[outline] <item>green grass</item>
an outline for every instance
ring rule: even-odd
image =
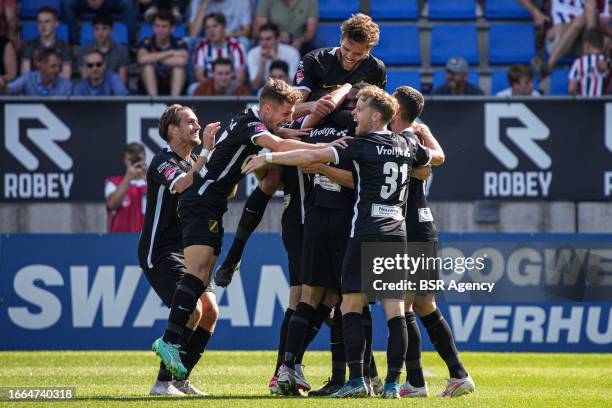
[[[270,397],[267,388],[275,356],[273,352],[230,352],[208,351],[192,376],[192,382],[212,395],[204,399],[192,397],[148,397],[148,391],[155,377],[158,361],[152,352],[1,352],[0,387],[73,386],[77,387],[77,400],[72,403],[47,403],[53,407],[68,406],[89,407],[93,406],[150,407],[254,407],[266,406],[287,407],[372,407],[386,405],[402,405],[434,407],[553,407],[612,407],[612,355],[602,354],[462,353],[462,359],[476,382],[476,393],[453,400],[442,400],[432,397],[420,400],[387,401],[380,399],[342,400]],[[330,373],[330,354],[323,352],[310,352],[305,359],[307,379],[316,387],[320,386]],[[448,371],[435,353],[424,353],[423,364],[430,375],[426,378],[432,395],[441,392]],[[380,372],[385,370],[385,353],[375,353]],[[17,407],[42,406],[41,402],[21,403],[12,404]],[[10,406],[5,401],[0,406]]]

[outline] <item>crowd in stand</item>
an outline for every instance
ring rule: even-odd
[[[270,75],[292,80],[302,55],[321,46],[316,40],[319,14],[317,0],[260,0],[254,13],[251,0],[105,0],[61,0],[61,10],[46,5],[38,9],[36,16],[38,36],[23,42],[18,35],[20,26],[15,0],[0,0],[0,92],[4,94],[46,96],[157,95],[256,95]],[[610,49],[609,8],[607,1],[587,0],[580,2],[517,0],[532,14],[535,26],[541,29],[540,53],[530,66],[514,65],[508,71],[509,88],[497,93],[501,96],[539,96],[535,81],[545,79],[568,51],[578,55],[569,72],[569,94],[594,97],[612,92],[608,54]],[[445,83],[431,91],[436,95],[482,95],[482,89],[468,81],[468,63],[460,56],[447,61]],[[92,17],[93,40],[88,43],[81,39],[81,24]],[[125,44],[116,41],[114,31],[119,22],[125,30]],[[61,22],[69,28],[66,41],[59,38],[58,31]],[[151,33],[143,34],[145,25],[151,26]]]

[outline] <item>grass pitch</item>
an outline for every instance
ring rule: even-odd
[[[193,383],[210,393],[210,397],[149,397],[148,392],[157,372],[158,360],[151,352],[1,352],[0,383],[2,387],[76,386],[77,398],[69,402],[48,402],[46,406],[59,407],[67,406],[82,407],[114,406],[127,407],[316,407],[368,407],[408,405],[418,407],[553,407],[612,407],[612,354],[537,354],[515,353],[461,353],[462,358],[476,384],[476,393],[453,400],[443,400],[433,397],[417,400],[386,401],[379,398],[339,400],[323,399],[270,397],[267,388],[275,357],[274,352],[233,352],[207,351],[192,376]],[[308,352],[305,358],[305,373],[312,386],[319,388],[330,373],[330,354],[325,352]],[[424,353],[423,360],[430,392],[434,395],[442,391],[447,369],[435,353]],[[46,405],[38,402],[0,402],[0,406],[35,407]],[[377,352],[376,356],[379,372],[384,375],[386,364],[384,353]]]

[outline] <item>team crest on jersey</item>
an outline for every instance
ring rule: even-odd
[[[173,179],[176,173],[176,168],[172,167],[173,166],[168,166],[164,171],[164,177],[169,181]]]
[[[209,231],[213,233],[217,233],[219,228],[218,221],[216,220],[209,220]]]
[[[298,70],[300,71],[297,71],[295,78],[296,79],[296,83],[299,84],[303,81],[304,77],[304,74],[302,70]]]

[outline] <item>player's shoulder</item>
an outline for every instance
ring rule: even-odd
[[[411,130],[409,129],[405,129],[398,134],[399,135],[405,138],[408,142],[412,144],[417,144],[415,143],[420,142],[417,135]]]
[[[386,70],[386,67],[383,61],[380,59],[371,54],[367,57],[366,61],[371,65],[376,67],[377,69],[382,70]]]
[[[338,48],[330,47],[322,48],[313,50],[309,52],[304,55],[303,60],[313,60],[323,65],[327,62],[337,60],[335,56],[335,50]]]
[[[241,112],[232,118],[228,126],[228,132],[233,132],[237,133],[245,131],[260,133],[268,130],[259,117],[259,109],[257,105],[256,106],[250,107]]]

